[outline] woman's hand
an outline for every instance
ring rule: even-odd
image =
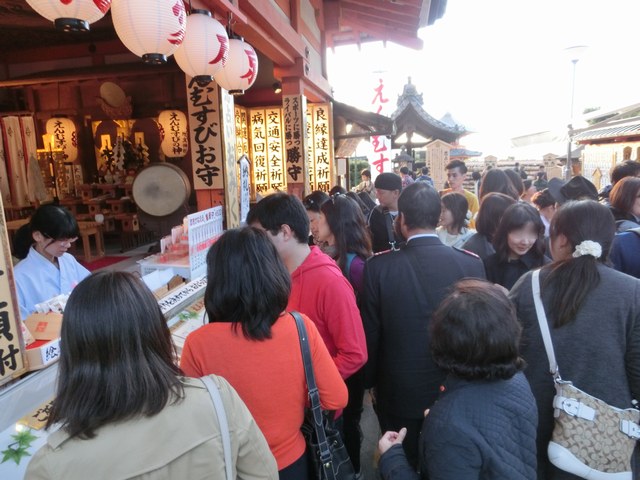
[[[399,432],[387,431],[380,439],[378,444],[378,448],[381,455],[385,453],[388,449],[397,444],[402,444],[407,432],[407,428],[402,428]]]

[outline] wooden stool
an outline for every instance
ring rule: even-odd
[[[101,258],[105,256],[104,248],[104,244],[101,224],[96,222],[78,222],[80,234],[83,246],[83,258],[85,262],[90,262],[95,259]],[[90,236],[94,235],[96,248],[96,254],[92,256]]]

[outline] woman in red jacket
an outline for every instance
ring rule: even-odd
[[[205,308],[210,323],[190,334],[186,341],[181,358],[181,367],[187,375],[196,377],[214,373],[223,377],[233,386],[248,407],[266,438],[278,465],[280,479],[307,479],[307,470],[304,439],[300,431],[307,401],[307,390],[297,329],[293,317],[285,311],[290,291],[290,276],[265,232],[251,228],[227,231],[211,248],[207,256],[207,287],[205,293]],[[303,315],[308,334],[313,366],[322,406],[326,410],[342,409],[347,403],[347,389],[313,322]]]

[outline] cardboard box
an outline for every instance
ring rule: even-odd
[[[24,322],[29,331],[35,340],[53,340],[59,338],[62,324],[62,314],[51,312],[46,313],[32,313]]]

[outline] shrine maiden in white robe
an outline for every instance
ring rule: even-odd
[[[35,311],[35,305],[61,294],[68,294],[82,280],[90,274],[89,270],[82,266],[71,254],[65,253],[58,258],[59,269],[42,255],[35,250],[32,245],[26,258],[19,262],[14,268],[14,275],[20,311],[22,320]]]

